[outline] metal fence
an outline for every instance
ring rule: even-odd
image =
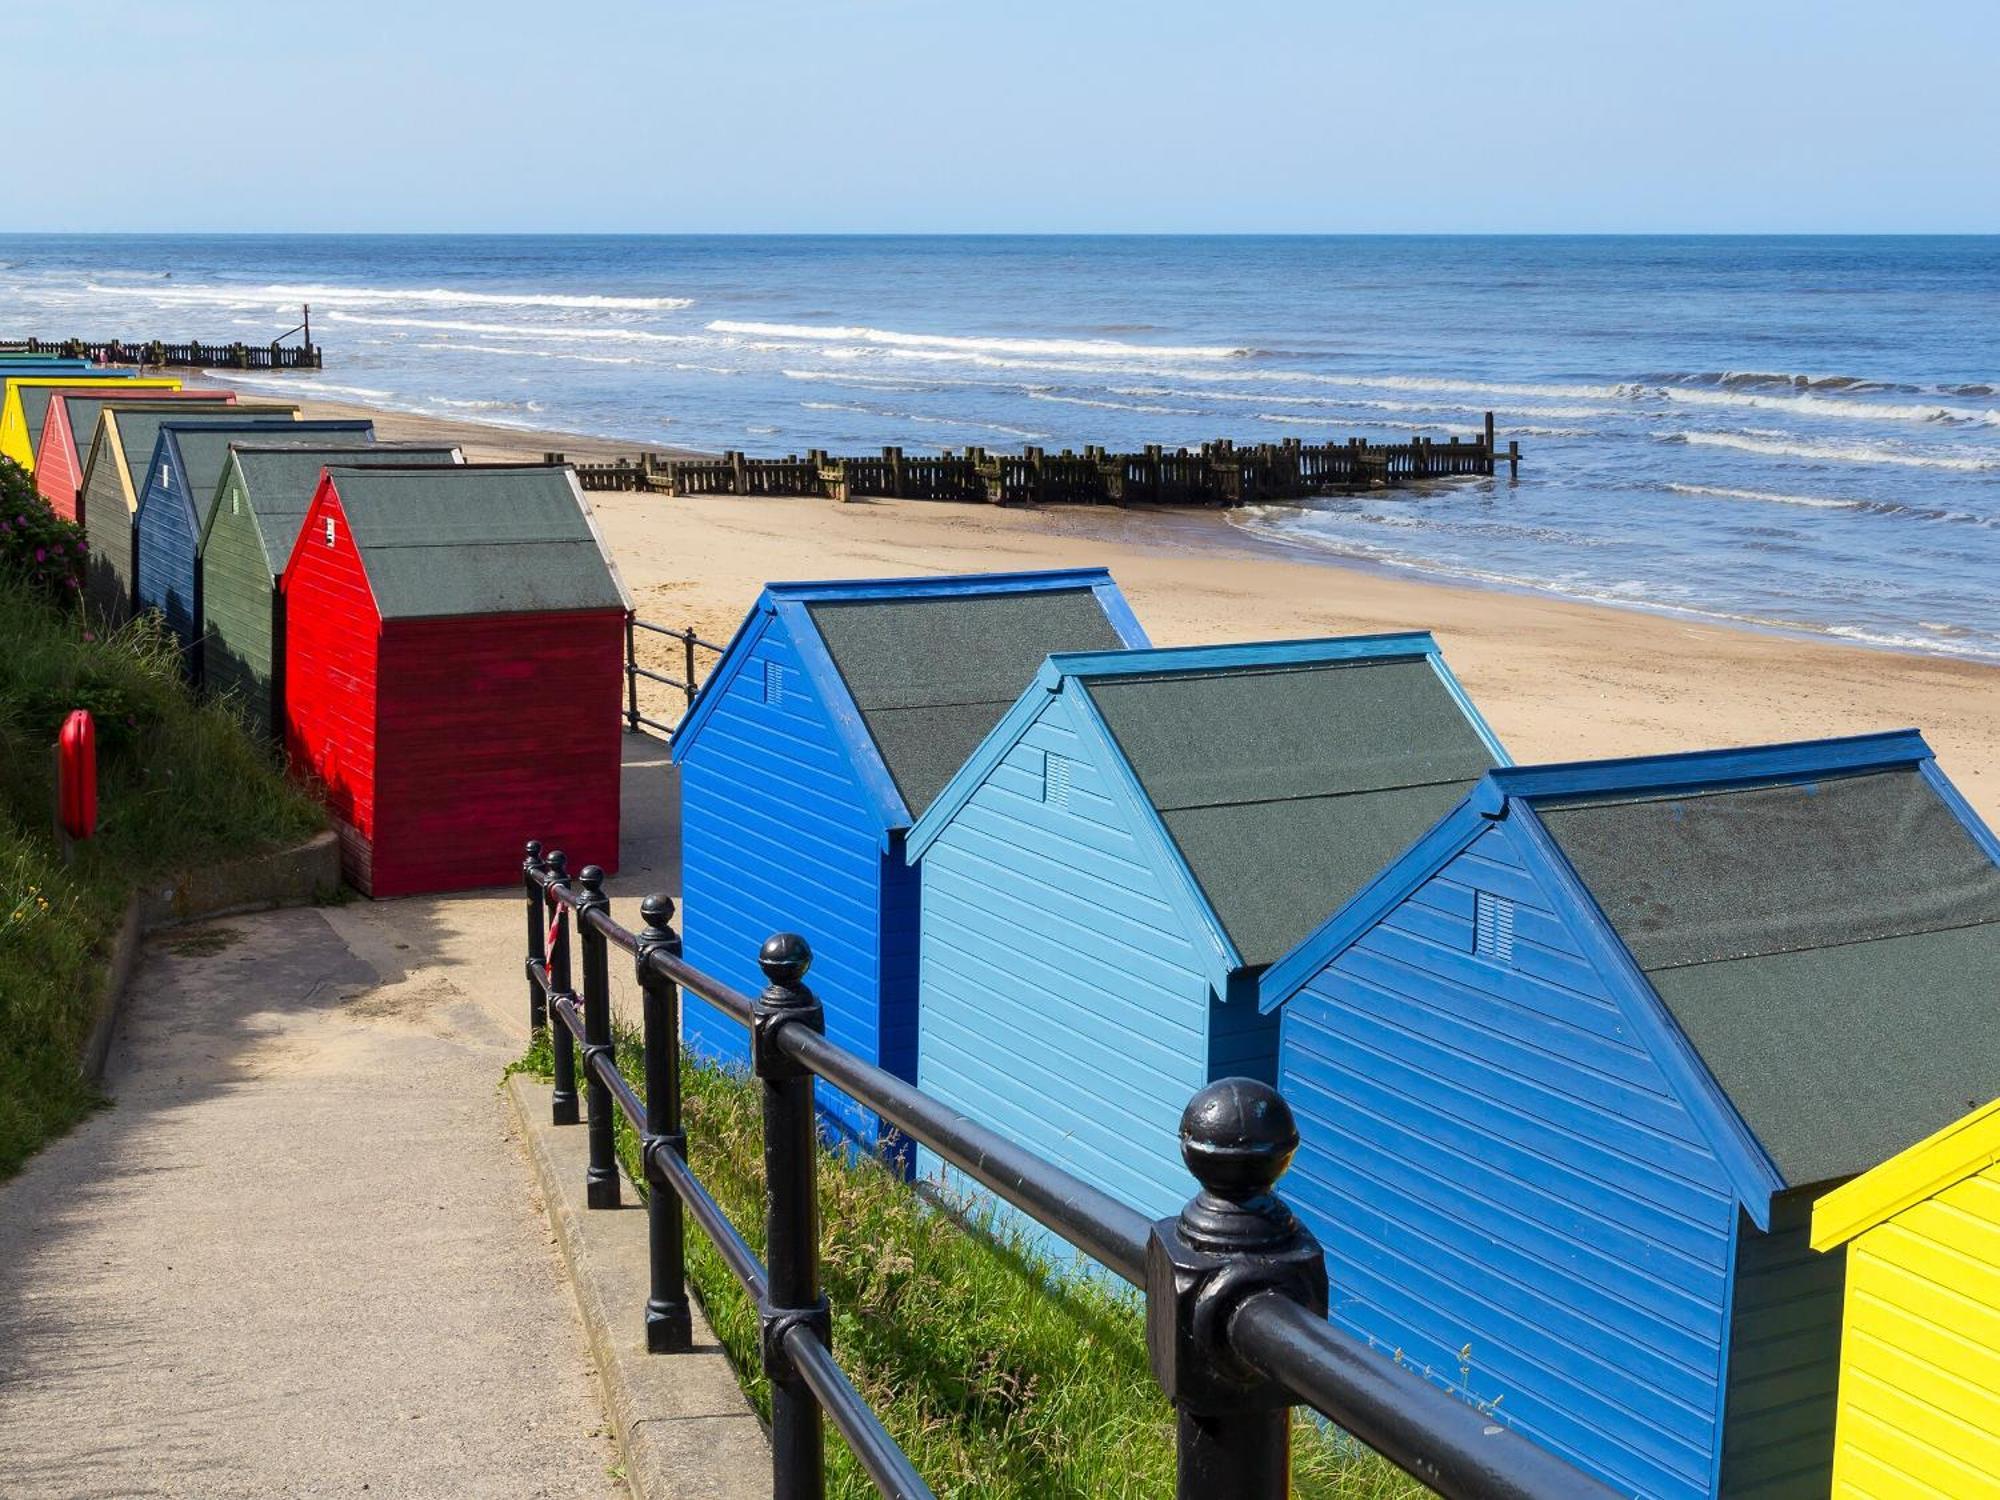
[[[690,706],[698,692],[697,649],[718,655],[726,648],[702,639],[691,626],[676,630],[641,620],[628,612],[625,631],[626,702],[623,717],[627,729],[633,732],[652,731],[671,741],[675,726],[650,717],[641,710],[639,682],[643,679],[680,691]],[[680,641],[683,649],[683,675],[678,678],[640,666],[637,657],[637,639],[641,630]]]
[[[524,866],[530,1027],[552,1034],[555,1124],[587,1123],[589,1207],[616,1207],[621,1193],[612,1110],[621,1110],[638,1136],[648,1194],[651,1282],[643,1317],[649,1351],[669,1355],[691,1345],[683,1221],[691,1215],[758,1311],[762,1368],[772,1383],[773,1494],[779,1500],[819,1500],[825,1489],[824,1421],[831,1420],[883,1496],[928,1497],[933,1493],[835,1360],[820,1275],[814,1078],[825,1079],[1144,1294],[1151,1369],[1176,1412],[1178,1500],[1280,1500],[1289,1494],[1291,1406],[1306,1404],[1442,1495],[1458,1500],[1590,1500],[1614,1492],[1327,1322],[1327,1276],[1319,1245],[1273,1191],[1299,1140],[1288,1106],[1269,1086],[1227,1078],[1198,1092],[1182,1117],[1182,1150],[1198,1188],[1180,1215],[1156,1222],[826,1039],[820,1005],[806,983],[812,953],[798,935],[774,934],[758,954],[768,987],[752,998],[685,964],[668,896],[645,897],[636,934],[615,921],[596,866],[570,875],[565,856],[529,841]],[[746,1028],[763,1110],[767,1264],[760,1262],[701,1182],[680,1120],[680,991],[689,990]],[[631,957],[642,992],[644,1096],[619,1071],[614,1050],[608,964],[612,947]],[[573,947],[580,951],[581,993],[573,987]]]

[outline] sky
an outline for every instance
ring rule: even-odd
[[[292,0],[0,0],[0,35],[11,58],[0,118],[15,184],[0,208],[0,231],[952,232],[2000,232],[2000,0],[1506,0],[986,0],[481,0]]]

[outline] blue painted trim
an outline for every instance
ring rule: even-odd
[[[865,799],[875,813],[883,853],[888,852],[892,834],[908,828],[913,819],[838,668],[814,624],[804,601],[780,597],[772,604],[778,621],[787,629],[802,666],[841,741]]]
[[[1572,924],[1581,947],[1606,981],[1607,989],[1704,1134],[1747,1211],[1760,1230],[1769,1230],[1772,1198],[1787,1187],[1785,1179],[1634,960],[1582,880],[1528,803],[1513,804],[1508,822],[1516,837],[1516,851],[1555,899],[1557,910],[1573,912],[1581,919]]]
[[[1119,636],[1129,649],[1151,649],[1151,641],[1122,592],[1107,572],[1101,582],[1093,586],[1092,590],[1101,608]]]
[[[764,598],[817,602],[905,597],[940,597],[1053,591],[1083,587],[1115,586],[1107,569],[1100,567],[918,576],[914,577],[785,582],[766,583]]]
[[[1061,676],[1048,676],[1047,664],[940,792],[926,812],[913,824],[905,839],[905,861],[914,865],[998,766],[1040,716],[1050,697],[1060,691]]]
[[[767,588],[748,612],[687,708],[672,735],[671,754],[676,764],[685,764],[699,740],[701,731],[719,703],[724,700],[731,682],[754,653],[757,644],[776,613]]]
[[[1087,743],[1110,783],[1122,791],[1135,816],[1137,841],[1153,874],[1160,880],[1197,953],[1216,997],[1226,999],[1231,992],[1231,976],[1245,964],[1152,802],[1085,689],[1078,692],[1065,683],[1064,693],[1073,703],[1076,733]]]
[[[1050,665],[1063,676],[1087,680],[1139,675],[1152,676],[1178,672],[1211,671],[1235,667],[1315,664],[1348,660],[1436,656],[1439,650],[1429,632],[1419,631],[1150,649],[1140,658],[1123,651],[1060,653],[1050,656]]]
[[[1344,905],[1263,974],[1258,985],[1258,1006],[1265,1014],[1290,1000],[1305,984],[1475,840],[1488,826],[1467,796],[1405,852],[1376,875]]]
[[[1919,773],[1966,828],[1978,845],[1996,864],[2000,864],[2000,838],[1989,828],[1945,774],[1933,758],[1920,765]]]
[[[1718,1494],[1726,1433],[1728,1384],[1735,1304],[1737,1287],[1742,1214],[1731,1213],[1726,1263],[1728,1270],[1723,1299],[1716,1384],[1717,1402],[1713,1425],[1710,1494]]]
[[[1496,769],[1484,778],[1474,796],[1488,816],[1501,816],[1504,799],[1667,791],[1678,788],[1704,788],[1907,765],[1931,759],[1934,754],[1918,730],[1909,730],[1734,749],[1684,752],[1660,756],[1598,760]]]
[[[1511,767],[1516,763],[1490,727],[1451,669],[1440,651],[1433,649],[1429,654],[1431,665],[1445,688],[1501,768]]]

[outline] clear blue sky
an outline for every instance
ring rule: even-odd
[[[539,0],[332,1],[8,0],[0,24],[7,61],[0,120],[11,175],[0,230],[954,231],[2000,231],[2000,0],[1359,0]]]

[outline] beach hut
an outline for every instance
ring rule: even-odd
[[[300,421],[277,417],[234,424],[209,418],[162,422],[134,518],[135,609],[157,611],[183,648],[183,663],[193,681],[200,682],[201,662],[197,647],[201,609],[198,545],[210,517],[231,442],[251,438],[270,443],[348,444],[361,447],[373,441],[373,424],[365,419]]]
[[[0,457],[10,460],[31,471],[35,461],[34,438],[39,432],[31,433],[21,400],[24,390],[55,387],[112,388],[130,387],[139,380],[136,371],[99,369],[80,374],[18,375],[0,369]],[[154,388],[179,388],[180,380],[171,379],[165,386],[158,379],[142,382]]]
[[[58,514],[83,525],[85,519],[81,503],[85,466],[100,413],[106,405],[162,400],[205,403],[207,408],[227,407],[235,402],[234,392],[217,389],[118,389],[114,397],[74,388],[58,387],[53,389],[37,446],[34,476],[37,490]]]
[[[1862,1500],[1878,1496],[2000,1496],[2000,1101],[1995,1099],[1824,1197],[1813,1208],[1813,1247],[1821,1252],[1846,1252],[1847,1265],[1833,1478],[1835,1500]]]
[[[674,735],[681,790],[684,940],[688,961],[743,988],[759,988],[758,946],[775,930],[808,934],[816,955],[810,980],[833,1040],[906,1080],[916,1076],[918,886],[902,850],[906,831],[1011,704],[1051,651],[1143,647],[1146,638],[1110,576],[1100,568],[1064,571],[767,585]],[[683,1022],[688,1046],[712,1060],[748,1064],[747,1036],[735,1023],[689,995]],[[818,1102],[829,1128],[864,1152],[883,1144],[877,1117],[824,1084]]]
[[[613,873],[618,863],[624,627],[629,601],[572,470],[565,465],[327,467],[279,584],[284,614],[285,740],[293,765],[322,785],[340,837],[345,876],[372,897],[518,883],[523,839],[544,837]]]
[[[1210,1080],[1239,1075],[1275,1080],[1277,1019],[1259,1013],[1254,981],[1406,847],[1504,754],[1424,632],[1052,657],[910,833],[907,854],[921,872],[923,918],[917,1054],[921,1088],[1155,1218],[1179,1211],[1192,1190],[1178,1148],[1178,1122],[1189,1099]],[[972,1187],[922,1153],[918,1169],[962,1196]]]
[[[202,677],[211,693],[231,696],[260,730],[275,737],[282,722],[282,646],[284,625],[277,588],[326,464],[348,467],[386,465],[417,466],[461,463],[463,456],[455,446],[381,445],[370,447],[278,446],[232,440],[229,457],[199,543]]]
[[[1303,1135],[1285,1196],[1325,1245],[1335,1323],[1620,1489],[1659,1499],[1783,1500],[1828,1492],[1844,1258],[1808,1248],[1811,1205],[1832,1185],[1881,1163],[2000,1090],[2000,848],[1939,771],[1921,735],[1905,732],[1803,744],[1495,771],[1262,982],[1262,1005],[1282,1012],[1279,1083]]]
[[[0,406],[0,456],[13,458],[32,473],[38,465],[38,449],[52,398],[59,392],[128,394],[140,391],[179,391],[184,383],[176,377],[141,378],[128,374],[123,376],[97,375],[73,380],[63,377],[6,380],[5,406]]]
[[[203,403],[111,403],[103,407],[85,464],[79,502],[91,554],[85,592],[92,607],[116,624],[132,612],[135,571],[133,519],[150,470],[160,428],[169,419],[184,421],[211,418],[226,423],[257,419],[294,420],[299,409],[294,405],[275,403],[221,403],[199,411]]]

